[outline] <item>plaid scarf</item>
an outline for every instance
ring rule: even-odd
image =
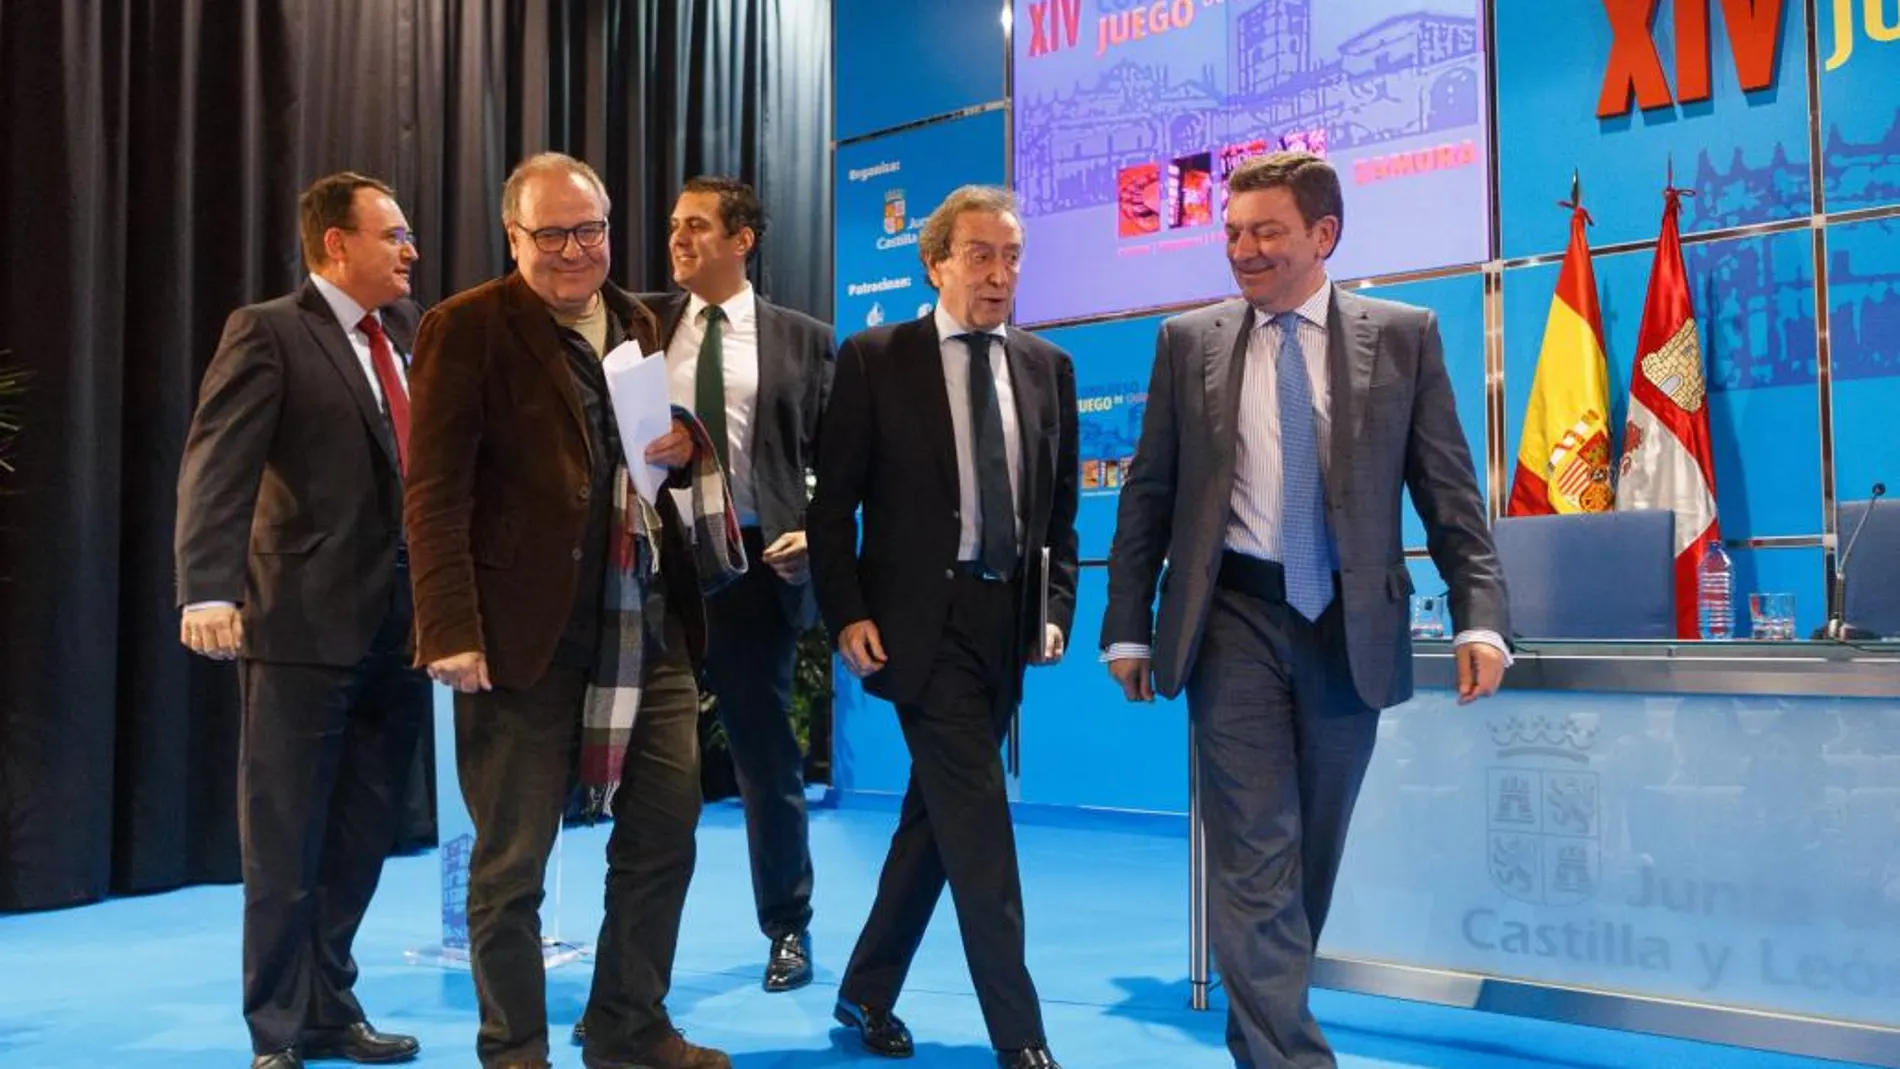
[[[664,642],[664,602],[654,583],[660,522],[658,513],[638,496],[624,462],[616,464],[614,498],[602,595],[602,624],[597,659],[584,701],[580,761],[581,817],[590,823],[612,815],[611,804],[622,777],[626,751],[639,711],[649,645],[658,646]],[[706,429],[690,411],[676,405],[672,414],[687,426],[696,446],[690,472],[690,521],[695,528],[691,544],[702,592],[709,595],[737,579],[748,569],[739,526],[726,479]]]

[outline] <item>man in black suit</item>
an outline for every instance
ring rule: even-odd
[[[990,1039],[1003,1069],[1053,1069],[1035,989],[1025,965],[1022,895],[999,746],[1021,694],[1024,664],[1059,660],[1072,622],[1076,579],[1077,419],[1073,366],[1067,353],[1024,331],[1006,328],[1023,252],[1023,233],[1012,194],[1002,189],[963,186],[933,212],[919,235],[919,253],[941,298],[932,316],[858,334],[844,342],[822,431],[817,491],[810,510],[811,554],[819,605],[846,662],[871,693],[894,703],[913,760],[911,778],[873,908],[842,980],[835,1014],[873,1053],[906,1058],[913,1040],[892,1009],[947,879]],[[856,514],[863,507],[862,549]]]
[[[805,522],[819,420],[830,387],[834,355],[831,326],[759,298],[747,282],[746,266],[766,229],[763,210],[751,187],[730,178],[703,177],[687,181],[672,213],[669,245],[674,280],[685,292],[644,297],[661,322],[673,402],[693,409],[714,439],[738,511],[747,559],[765,563],[708,600],[709,640],[706,669],[730,747],[747,817],[752,877],[759,925],[771,944],[762,984],[768,992],[790,991],[811,982],[809,926],[813,877],[802,774],[803,755],[790,721],[791,686],[797,639],[812,617]]]
[[[253,1069],[296,1069],[306,1057],[389,1063],[415,1057],[415,1039],[373,1031],[354,995],[353,941],[397,833],[399,798],[431,700],[428,679],[410,666],[412,604],[401,520],[409,404],[403,361],[418,322],[408,274],[417,256],[409,226],[388,185],[348,172],[319,179],[300,196],[301,240],[310,277],[296,293],[232,312],[203,382],[179,477],[175,556],[183,644],[214,660],[239,659],[244,712],[239,785],[243,883],[243,1008],[254,1046]]]

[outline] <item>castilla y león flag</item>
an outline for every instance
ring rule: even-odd
[[[1632,378],[1617,497],[1618,510],[1667,509],[1675,513],[1675,610],[1679,638],[1697,637],[1697,569],[1708,542],[1719,537],[1705,375],[1690,292],[1687,285],[1679,234],[1680,191],[1672,185],[1665,190],[1665,210],[1644,309]]]
[[[1506,515],[1517,516],[1609,511],[1614,505],[1606,361],[1596,285],[1584,228],[1591,222],[1573,183],[1571,235],[1551,303],[1524,423],[1516,469]]]

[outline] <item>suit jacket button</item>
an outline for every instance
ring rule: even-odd
[[[583,501],[589,500],[591,496],[591,487],[587,486],[582,486],[578,491],[578,498]]]
[[[572,561],[579,562],[582,560],[583,554],[581,549],[578,547],[572,550],[571,555]]]
[[[946,580],[954,580],[955,573],[954,569],[945,569],[944,576]]]

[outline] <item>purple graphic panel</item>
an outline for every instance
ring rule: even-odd
[[[1279,148],[1303,148],[1325,155],[1341,173],[1346,206],[1343,242],[1330,267],[1335,278],[1347,279],[1483,261],[1489,254],[1485,65],[1480,0],[1170,0],[1016,0],[1014,37],[1015,181],[1041,263],[1022,278],[1017,309],[1022,322],[1036,323],[1210,299],[1231,292],[1221,227],[1226,173],[1243,158]]]

